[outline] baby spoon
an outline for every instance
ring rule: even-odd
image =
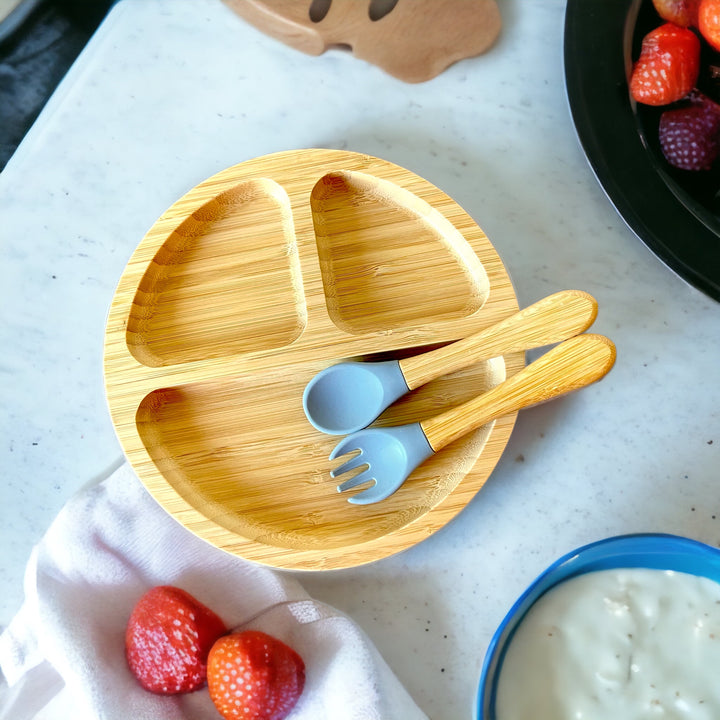
[[[496,324],[468,337],[434,350],[406,359],[380,362],[344,362],[333,365],[314,376],[303,392],[303,406],[308,420],[317,430],[335,435],[352,433],[369,425],[388,407],[400,397],[434,379],[487,359],[514,352],[523,351],[559,342],[584,332],[593,322],[597,314],[597,303],[593,297],[583,291],[565,290],[548,296]]]

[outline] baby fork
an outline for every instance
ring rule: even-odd
[[[616,354],[615,345],[603,335],[583,334],[561,343],[511,377],[479,396],[426,420],[401,426],[365,429],[350,435],[337,444],[330,456],[331,460],[354,451],[360,452],[330,472],[333,478],[355,470],[361,471],[338,485],[336,490],[343,492],[372,481],[372,486],[350,497],[349,502],[355,504],[370,504],[383,500],[395,492],[418,465],[453,441],[495,419],[580,389],[602,378],[614,365]]]

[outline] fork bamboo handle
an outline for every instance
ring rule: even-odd
[[[564,341],[514,375],[485,393],[465,403],[420,423],[430,445],[436,452],[451,442],[497,418],[560,396],[588,385],[602,378],[612,367],[615,361],[616,353],[614,344],[603,335],[585,334]]]
[[[597,314],[597,303],[591,295],[578,290],[566,290],[551,295],[512,315],[499,323],[451,344],[423,354],[401,360],[399,365],[409,389],[414,389],[436,378],[484,360],[508,353],[522,351],[561,341],[585,331],[593,322]]]

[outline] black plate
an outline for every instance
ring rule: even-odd
[[[565,19],[564,63],[567,94],[572,115],[581,145],[600,183],[617,210],[632,230],[663,262],[685,280],[714,299],[720,301],[720,220],[712,209],[714,189],[710,200],[696,197],[692,185],[698,177],[684,179],[681,172],[675,176],[659,154],[651,113],[637,112],[629,96],[627,80],[632,60],[636,55],[650,3],[637,0],[568,0]]]

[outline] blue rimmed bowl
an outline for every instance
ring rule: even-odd
[[[533,604],[547,591],[564,580],[589,572],[622,568],[642,568],[677,571],[705,577],[720,583],[720,550],[700,542],[678,536],[666,534],[634,534],[612,537],[583,546],[560,558],[539,575],[514,604],[499,626],[490,642],[481,671],[476,707],[476,720],[495,720],[495,705],[498,680],[506,650],[518,626]]]

